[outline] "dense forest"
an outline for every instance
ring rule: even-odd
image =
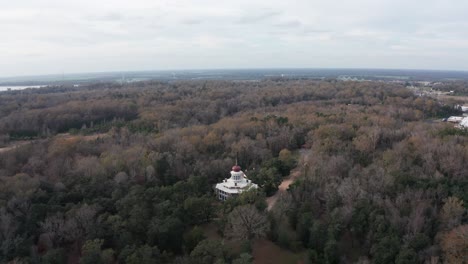
[[[0,93],[0,155],[0,263],[227,263],[242,264],[256,262],[254,240],[266,239],[301,257],[301,263],[468,263],[468,132],[436,120],[451,114],[460,114],[454,106],[428,98],[415,96],[402,85],[382,82],[366,82],[271,79],[259,81],[214,81],[140,82],[128,84],[96,84],[79,87],[53,87]],[[262,188],[222,202],[217,200],[212,187],[227,176],[237,157],[247,176]],[[270,211],[264,198],[275,193],[281,181],[293,168],[302,174]],[[464,86],[458,83],[447,88]]]

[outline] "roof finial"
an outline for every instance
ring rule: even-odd
[[[238,166],[238,152],[236,152],[236,161],[235,165]]]

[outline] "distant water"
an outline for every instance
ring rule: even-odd
[[[21,86],[15,86],[9,85],[11,86],[0,86],[0,91],[17,90],[21,90],[29,88],[37,88],[46,87],[43,85],[37,85]]]

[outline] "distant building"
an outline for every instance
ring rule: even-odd
[[[461,128],[467,128],[468,130],[468,117],[465,117],[459,124],[458,126]]]
[[[465,118],[462,116],[452,116],[448,118],[447,121],[450,122],[455,123],[459,123]]]
[[[218,199],[224,201],[231,197],[237,196],[243,192],[252,189],[257,189],[258,185],[253,183],[247,177],[241,169],[241,167],[236,164],[236,165],[232,167],[232,171],[230,172],[231,176],[229,179],[225,179],[220,183],[216,184],[215,190],[217,195]]]
[[[468,112],[468,105],[456,105],[455,108],[460,110],[465,113]]]

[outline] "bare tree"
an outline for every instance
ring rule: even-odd
[[[154,179],[155,173],[156,172],[154,167],[152,165],[148,165],[145,169],[146,182],[147,181],[152,181]]]
[[[66,218],[63,214],[59,213],[53,216],[48,217],[41,225],[42,231],[50,235],[55,244],[59,244],[65,242],[73,242],[85,238],[90,232],[94,224],[94,219],[97,212],[95,208],[86,204],[81,207],[75,210],[69,211]]]
[[[97,210],[92,206],[85,204],[78,209],[73,213],[72,217],[68,219],[65,225],[67,229],[69,237],[74,240],[84,238],[91,230],[95,222],[95,217]]]
[[[62,243],[65,239],[64,229],[65,221],[63,214],[59,213],[57,214],[46,218],[45,221],[40,224],[42,231],[52,240],[55,245]]]
[[[126,183],[127,182],[129,177],[128,177],[127,173],[126,173],[122,171],[118,173],[117,173],[114,178],[114,181],[118,184],[122,183]]]
[[[452,230],[444,236],[441,243],[442,249],[444,253],[446,263],[468,263],[468,225],[462,225]]]
[[[266,216],[257,210],[254,205],[246,205],[237,207],[228,215],[228,219],[227,230],[226,232],[227,236],[239,240],[247,239],[251,239],[257,237],[261,237],[265,236],[268,231],[270,227],[269,222]]]
[[[16,230],[17,232],[18,227],[13,215],[9,214],[4,208],[0,208],[0,254],[6,256],[12,250],[18,246],[19,239],[16,235]]]
[[[449,198],[445,199],[445,203],[440,213],[440,217],[441,221],[445,228],[450,229],[457,226],[461,223],[462,217],[466,210],[464,209],[463,205],[463,201],[456,197],[447,197]]]
[[[88,156],[90,157],[85,157],[81,158],[76,162],[75,169],[77,173],[84,176],[85,177],[94,177],[96,176],[104,173],[104,168],[100,163],[98,158],[94,156]]]

